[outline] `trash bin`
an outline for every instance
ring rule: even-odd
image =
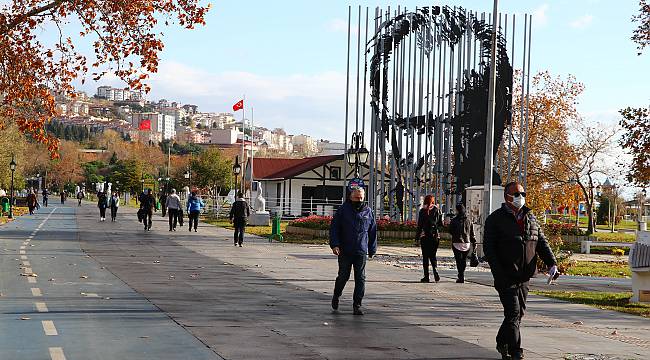
[[[10,202],[9,198],[5,197],[2,197],[0,200],[0,205],[2,209],[2,212],[8,213],[10,210]]]
[[[277,214],[273,217],[272,224],[272,232],[270,236],[269,237],[269,242],[271,242],[274,238],[278,237],[278,241],[283,241],[283,237],[281,233],[281,226],[280,228],[281,221],[281,217]]]

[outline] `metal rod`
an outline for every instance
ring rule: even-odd
[[[381,130],[379,133],[380,154],[381,158],[380,164],[381,178],[381,187],[382,199],[385,192],[385,168],[386,164],[385,157],[386,159],[385,142]],[[379,124],[374,125],[379,127],[380,130],[382,127],[384,110],[381,111],[382,117],[379,117],[376,119]],[[383,217],[384,209],[383,199],[380,203],[380,213]],[[386,84],[384,87],[384,92],[388,92],[387,83],[387,79],[383,79],[382,84]],[[386,16],[387,20],[391,19],[390,18],[390,9],[389,7]],[[382,68],[389,66],[385,63],[387,60],[382,57],[384,61]],[[382,14],[379,12],[379,23],[381,23],[382,18]],[[386,107],[387,105],[387,101],[383,101],[383,106]],[[382,75],[384,72],[382,70]],[[386,76],[387,74],[383,75]]]
[[[509,126],[508,143],[508,152],[507,181],[505,182],[510,182],[512,177],[512,151],[513,129],[513,118],[512,113],[513,107],[513,103],[511,100],[510,107],[511,113],[511,117]],[[511,56],[511,62],[513,69],[515,62],[515,36],[516,30],[515,13],[512,16],[512,33]],[[513,72],[513,87],[510,91],[511,96],[514,95],[514,70]],[[507,16],[506,18],[506,26],[507,24]]]
[[[521,94],[520,107],[519,130],[519,144],[518,149],[519,153],[518,172],[518,181],[522,182],[522,178],[523,174],[522,170],[523,166],[523,149],[524,117],[524,105],[525,79],[526,57],[525,57],[527,46],[527,42],[528,14],[525,14],[524,23],[524,34],[523,38],[524,42],[523,47],[522,65],[521,76]]]
[[[359,103],[360,81],[360,60],[361,56],[360,52],[361,44],[361,7],[359,4],[358,9],[358,19],[357,36],[358,34],[357,43],[357,54],[356,77],[356,89],[355,112],[355,131],[358,135],[359,131]]]
[[[528,47],[527,74],[526,97],[526,114],[525,137],[525,145],[524,149],[525,153],[524,158],[524,172],[523,185],[525,189],[527,184],[528,155],[529,127],[529,103],[530,81],[530,67],[532,27],[532,15],[530,15],[529,20],[528,27]]]
[[[347,144],[348,134],[349,112],[349,75],[350,60],[349,62],[350,54],[350,43],[351,21],[351,6],[349,6],[348,11],[348,17],[347,56],[346,84],[346,90],[345,113],[345,125],[344,148],[347,153],[348,147],[348,142]],[[342,203],[346,202],[345,190],[347,179],[347,162],[344,153],[344,157],[343,188],[343,196]]]
[[[376,148],[375,144],[376,120],[376,115],[374,110],[371,115],[370,128],[370,148],[369,167],[370,171],[369,176],[369,183],[370,195],[368,200],[370,206],[376,215],[376,204],[374,204],[373,195],[376,191],[376,176],[375,172],[376,166]],[[364,71],[363,104],[363,114],[362,119],[364,132],[365,134],[365,124],[366,94],[366,77],[368,69],[367,67],[368,39],[367,41],[368,33],[368,13],[369,9],[367,6],[366,11],[366,33],[364,45]],[[376,37],[378,24],[377,17],[378,8],[375,8],[375,29],[374,34]],[[376,39],[375,42],[375,57],[377,53]]]

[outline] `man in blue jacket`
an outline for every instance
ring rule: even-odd
[[[334,254],[338,256],[338,263],[339,267],[331,305],[334,310],[338,310],[339,300],[353,267],[355,284],[353,298],[353,315],[363,315],[361,304],[365,290],[365,267],[367,256],[373,257],[377,249],[377,227],[372,210],[364,204],[365,190],[361,187],[353,187],[348,189],[350,193],[348,199],[337,211],[332,220],[330,228],[330,246]]]

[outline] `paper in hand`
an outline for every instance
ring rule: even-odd
[[[548,272],[549,276],[547,282],[547,284],[550,284],[558,278],[559,276],[560,275],[558,269],[557,271],[557,266],[553,265],[555,266],[550,267]]]

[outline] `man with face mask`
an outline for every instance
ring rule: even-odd
[[[364,202],[365,192],[363,188],[355,186],[348,189],[350,193],[348,199],[337,211],[332,220],[330,228],[330,246],[334,255],[337,255],[339,268],[331,304],[334,310],[338,310],[339,300],[346,283],[349,279],[352,268],[354,268],[354,277],[355,283],[353,297],[353,315],[363,315],[361,304],[365,291],[365,267],[367,255],[372,258],[377,251],[377,227],[372,210]]]
[[[529,286],[528,281],[536,273],[538,255],[549,268],[549,273],[553,274],[557,272],[556,260],[545,238],[541,227],[525,203],[526,194],[522,185],[516,182],[506,184],[504,193],[505,201],[502,206],[487,217],[485,225],[484,244],[484,252],[494,278],[494,285],[499,294],[500,300],[504,309],[504,320],[499,330],[496,338],[497,348],[504,360],[518,360],[523,358],[523,349],[521,348],[520,323],[524,313]]]

